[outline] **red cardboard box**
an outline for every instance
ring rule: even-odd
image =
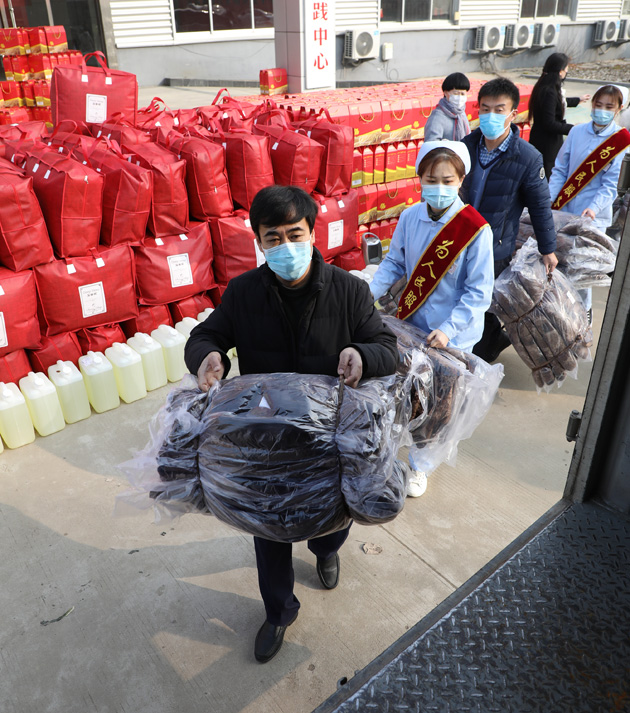
[[[274,68],[270,69],[260,70],[259,77],[260,89],[260,93],[265,95],[282,94],[286,93],[288,89],[287,70],[282,68]]]
[[[8,108],[22,106],[24,102],[19,83],[11,81],[0,81],[0,98],[2,102],[2,108]]]
[[[46,26],[44,29],[47,42],[47,52],[52,53],[57,53],[67,51],[68,46],[65,28],[62,26]]]
[[[0,28],[0,55],[23,55],[27,54],[26,48],[28,45],[28,34],[21,28]]]
[[[28,36],[31,54],[47,53],[48,49],[48,42],[46,36],[45,27],[33,27],[28,29]]]
[[[378,186],[374,184],[373,185],[363,186],[357,189],[358,197],[358,224],[368,223],[377,219],[378,203]]]

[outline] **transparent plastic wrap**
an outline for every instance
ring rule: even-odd
[[[557,238],[556,255],[558,259],[558,267],[574,286],[580,289],[596,286],[609,286],[611,282],[610,275],[614,270],[619,243],[594,226],[592,219],[561,211],[552,211]],[[528,239],[535,237],[529,213],[525,208],[520,220],[516,246],[521,248]]]
[[[159,510],[174,514],[203,510],[245,532],[276,541],[292,542],[320,536],[346,527],[352,519],[363,524],[387,523],[403,509],[408,469],[395,459],[410,413],[405,386],[399,376],[367,380],[354,389],[342,386],[334,377],[282,373],[240,376],[220,382],[205,395],[196,388],[175,389],[153,422],[150,444],[132,460],[120,466],[135,487],[130,503],[137,506],[139,497],[149,495]]]
[[[413,325],[386,315],[383,320],[396,335],[400,357],[399,373],[405,376],[407,387],[411,389],[411,395],[413,412],[408,428],[413,441],[410,456],[415,468],[430,473],[442,463],[455,464],[458,443],[471,435],[487,414],[493,402],[504,374],[502,364],[491,365],[474,355],[455,348],[437,349],[426,347],[426,334]],[[407,362],[414,365],[409,374],[404,374]]]
[[[537,387],[549,391],[554,384],[561,385],[567,374],[576,377],[579,360],[591,360],[589,347],[592,343],[592,333],[588,325],[587,313],[575,288],[558,268],[548,277],[535,240],[530,238],[518,252],[510,264],[495,281],[492,304],[489,310],[497,315],[504,325],[511,342],[519,355],[530,369]]]

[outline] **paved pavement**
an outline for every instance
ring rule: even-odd
[[[561,497],[573,447],[563,438],[569,411],[582,408],[591,366],[581,363],[577,380],[568,379],[559,390],[539,396],[525,366],[511,347],[502,356],[506,374],[489,416],[470,439],[460,445],[457,467],[440,467],[431,477],[426,495],[407,502],[403,513],[386,527],[354,527],[342,553],[342,577],[338,589],[328,592],[319,587],[313,558],[303,543],[295,546],[296,592],[303,605],[297,622],[289,628],[282,652],[264,667],[253,661],[253,639],[265,615],[258,594],[252,540],[209,517],[196,515],[155,523],[149,510],[124,519],[112,516],[116,496],[126,489],[126,480],[115,467],[148,441],[148,421],[166,398],[167,386],[137,402],[73,425],[59,433],[0,456],[0,600],[2,613],[0,711],[11,713],[308,713],[334,691],[339,678],[352,676],[466,580]],[[203,91],[159,87],[159,94],[172,106],[199,106]],[[595,291],[595,332],[601,323],[607,290],[598,287]],[[368,541],[382,546],[382,554],[366,555],[361,546]]]

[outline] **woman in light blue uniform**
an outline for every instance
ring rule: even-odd
[[[623,99],[621,90],[613,85],[606,85],[599,88],[592,98],[591,122],[574,126],[559,152],[549,182],[550,197],[553,204],[568,179],[580,165],[605,139],[622,128],[614,121],[622,107]],[[594,227],[604,231],[612,224],[612,207],[617,194],[617,188],[621,167],[625,152],[621,152],[615,159],[606,166],[572,199],[567,202],[560,210],[592,219]],[[591,317],[592,294],[590,288],[579,291]]]
[[[431,141],[423,144],[416,161],[416,170],[421,181],[423,202],[407,209],[402,213],[391,242],[389,252],[374,275],[370,288],[375,299],[384,295],[395,282],[405,275],[409,278],[420,259],[439,231],[465,205],[457,195],[471,164],[469,152],[463,142]],[[464,249],[421,307],[408,318],[410,322],[428,334],[427,345],[437,348],[452,346],[470,352],[483,333],[485,313],[490,305],[494,280],[493,238],[491,228],[487,224]],[[416,469],[410,460],[412,471],[407,492],[409,497],[418,497],[426,491],[427,474]]]

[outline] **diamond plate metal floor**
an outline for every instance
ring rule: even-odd
[[[547,526],[532,538],[525,533],[520,543],[514,543],[511,557],[496,569],[497,560],[465,592],[466,584],[444,603],[448,606],[429,615],[316,709],[315,713],[569,713],[630,712],[630,520],[594,504],[569,505],[560,503]]]

